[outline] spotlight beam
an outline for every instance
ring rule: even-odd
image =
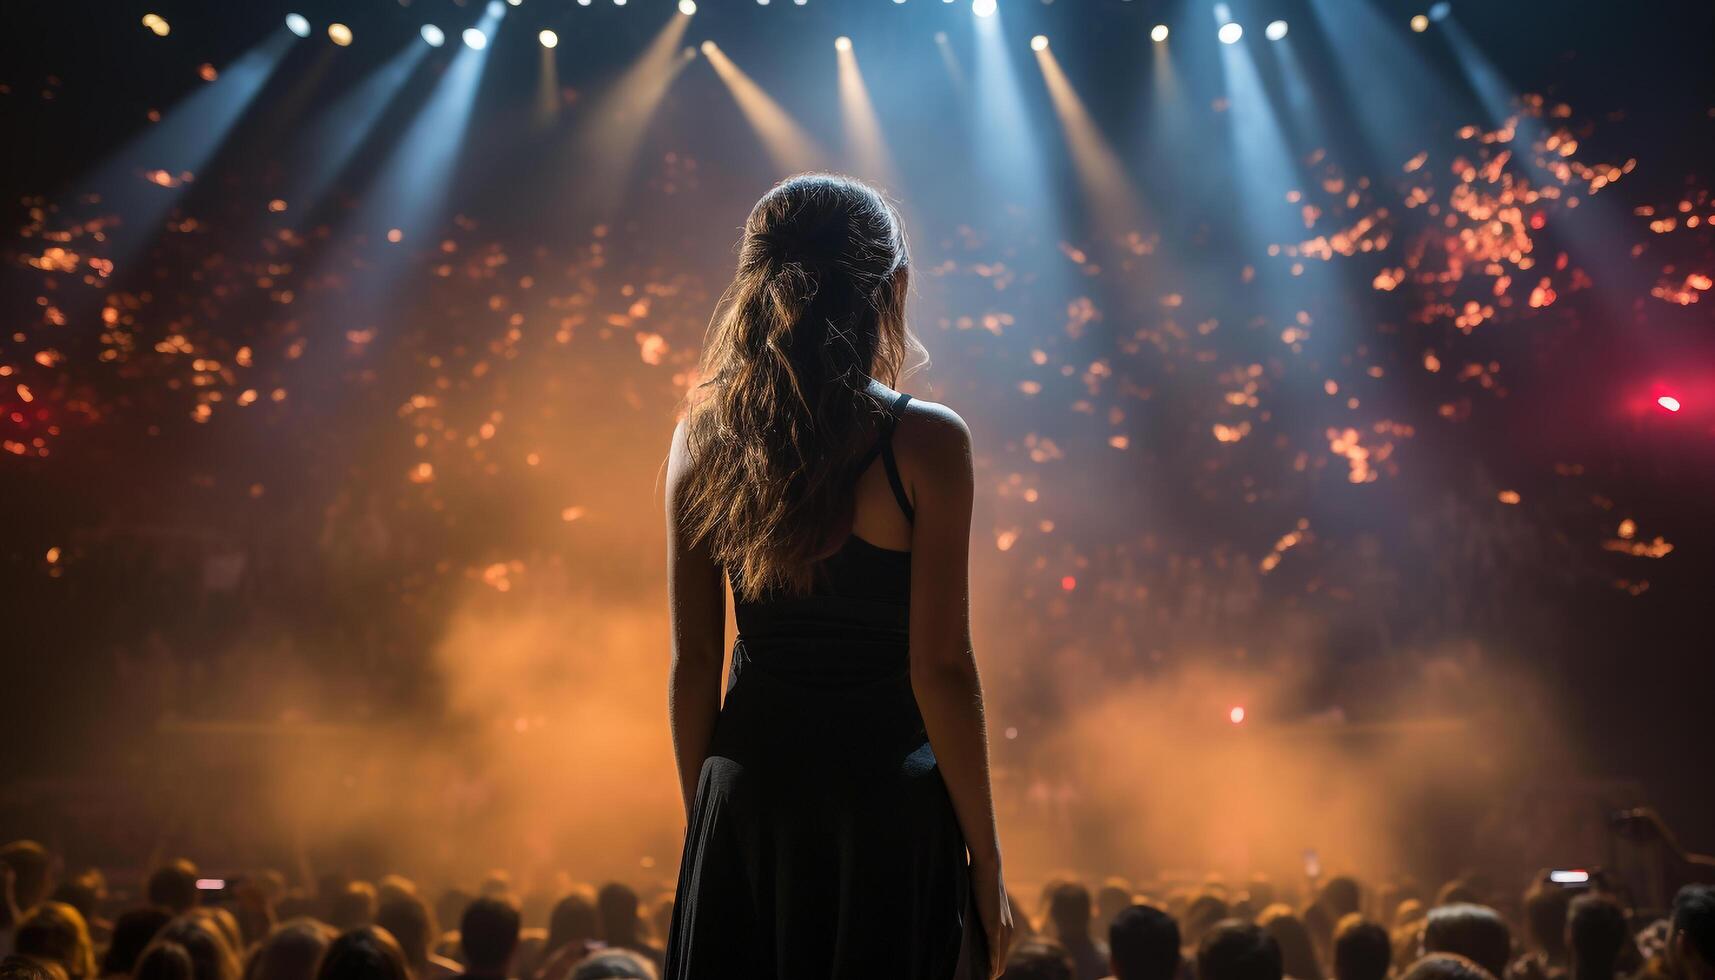
[[[897,171],[862,76],[855,54],[848,45],[837,49],[839,89],[845,138],[860,177],[898,191]]]
[[[732,94],[741,111],[755,131],[778,168],[790,172],[799,172],[816,168],[820,161],[830,158],[786,111],[712,42],[705,42],[703,52],[709,63]]]
[[[1051,48],[1044,46],[1035,50],[1035,55],[1071,153],[1071,157],[1090,205],[1093,218],[1103,236],[1111,242],[1137,228],[1139,220],[1139,200],[1118,157],[1089,115],[1082,101],[1061,68]]]
[[[163,120],[149,128],[75,185],[77,193],[94,193],[117,205],[127,221],[110,231],[108,257],[121,275],[140,251],[156,237],[167,214],[184,193],[187,173],[193,180],[214,157],[298,38],[283,26],[223,69],[214,82],[205,84],[172,108]]]
[[[646,131],[671,86],[689,60],[680,50],[692,16],[683,9],[669,18],[636,61],[595,102],[582,123],[574,128],[563,154],[573,168],[584,175],[579,198],[610,211],[619,208]]]
[[[427,44],[414,39],[381,66],[373,70],[358,86],[347,91],[323,113],[310,134],[301,162],[293,171],[297,176],[284,195],[298,224],[306,221],[323,199],[330,186],[349,165],[382,117],[431,50]]]

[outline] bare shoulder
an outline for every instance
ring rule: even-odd
[[[964,419],[952,409],[940,403],[913,398],[903,409],[894,437],[894,446],[904,465],[918,475],[932,479],[938,476],[958,477],[971,471],[971,433]]]
[[[686,474],[689,462],[688,435],[689,415],[679,419],[672,435],[667,463],[667,486],[669,494],[673,493]]]

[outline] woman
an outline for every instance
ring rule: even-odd
[[[666,474],[673,645],[669,709],[688,827],[665,970],[667,978],[948,978],[997,976],[1012,934],[990,792],[981,693],[968,631],[967,560],[973,487],[969,433],[956,413],[891,390],[914,343],[904,325],[909,263],[897,215],[874,190],[851,179],[807,174],[777,185],[758,202],[745,224],[738,270],[712,325],[698,388],[674,438]],[[725,577],[731,584],[738,628],[724,704],[721,689]]]

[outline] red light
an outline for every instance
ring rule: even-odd
[[[1067,575],[1061,579],[1061,588],[1065,591],[1071,591],[1075,589],[1077,583],[1075,577]]]
[[[1669,412],[1676,413],[1680,411],[1682,406],[1678,399],[1669,395],[1663,395],[1656,400],[1659,406]]]
[[[1235,706],[1230,709],[1228,717],[1231,723],[1235,725],[1242,724],[1246,717],[1246,709],[1242,706]]]

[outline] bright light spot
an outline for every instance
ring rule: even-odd
[[[1431,5],[1429,9],[1429,17],[1433,20],[1438,22],[1445,19],[1451,12],[1451,4],[1445,0],[1441,0]]]
[[[1166,41],[1169,36],[1169,29],[1167,25],[1163,24],[1157,24],[1152,29],[1150,35],[1151,39],[1157,43]]]
[[[464,43],[469,47],[476,50],[482,50],[487,46],[488,40],[487,35],[479,29],[472,27],[464,30],[462,36]]]
[[[934,36],[935,42],[939,45],[944,45],[948,43],[948,35],[943,31],[938,31]]]
[[[289,13],[284,20],[289,31],[300,38],[307,37],[311,34],[311,26],[309,22],[303,15],[296,13]]]
[[[1049,46],[1048,38],[1044,35],[1039,34],[1032,37],[1030,44],[1033,51],[1043,51]]]
[[[508,3],[513,6],[520,6],[523,0],[507,0]]]
[[[1657,404],[1662,408],[1669,412],[1676,413],[1681,410],[1681,403],[1677,398],[1667,395],[1657,398]]]
[[[850,38],[846,36],[840,36],[835,39],[834,44],[837,51],[844,52],[849,52],[852,48],[852,43]]]
[[[420,30],[420,34],[424,41],[433,47],[441,47],[445,41],[444,32],[438,26],[431,24],[424,24]]]
[[[498,19],[504,16],[505,12],[505,4],[500,0],[490,0],[486,7],[486,13],[489,18]]]
[[[1229,720],[1232,724],[1237,725],[1243,723],[1246,717],[1246,709],[1242,706],[1233,706],[1228,713]]]
[[[338,46],[349,46],[354,38],[351,29],[346,25],[336,22],[329,25],[328,30],[328,35],[331,41]]]
[[[757,0],[758,4],[765,6],[769,4],[770,0]]]
[[[972,13],[979,17],[986,17],[991,16],[996,13],[997,8],[997,4],[996,0],[972,0]]]
[[[1282,39],[1288,34],[1288,24],[1283,20],[1276,20],[1269,23],[1265,28],[1265,37],[1271,41],[1277,41]]]
[[[1240,41],[1243,35],[1243,28],[1237,22],[1229,22],[1224,24],[1219,28],[1218,37],[1221,42],[1227,44],[1234,44]]]
[[[1521,501],[1521,496],[1516,490],[1500,490],[1497,495],[1498,501],[1504,504],[1511,505],[1516,505]]]
[[[695,14],[697,10],[697,5],[695,0],[679,0],[678,7],[679,12],[686,16],[691,16]]]
[[[542,29],[538,35],[538,39],[541,45],[545,48],[551,49],[556,47],[559,39],[557,33],[550,29]]]
[[[157,14],[149,13],[142,16],[141,24],[157,36],[165,37],[170,33],[170,26],[166,20]]]
[[[1429,25],[1429,19],[1423,14],[1416,14],[1410,20],[1410,26],[1413,31],[1420,33],[1426,31]]]
[[[1075,577],[1069,575],[1063,577],[1060,584],[1063,591],[1069,592],[1075,590],[1077,582]]]
[[[706,56],[711,56],[717,49],[717,45],[711,40],[706,40],[700,45],[702,53]]]
[[[593,0],[577,0],[578,4],[582,6],[589,6]]]

